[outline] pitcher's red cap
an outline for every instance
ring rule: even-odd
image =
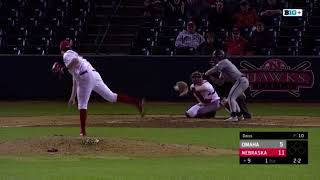
[[[60,50],[63,51],[67,51],[67,50],[71,49],[72,43],[71,41],[66,39],[66,40],[61,41],[60,44]]]

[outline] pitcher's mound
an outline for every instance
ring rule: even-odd
[[[195,145],[169,144],[165,144],[154,142],[139,140],[133,140],[121,138],[105,138],[85,137],[87,138],[73,137],[56,136],[52,137],[32,138],[29,139],[0,142],[0,155],[24,155],[63,154],[77,155],[108,154],[128,155],[137,156],[144,156],[148,157],[155,156],[167,156],[190,155],[224,155],[237,154],[237,151],[228,149],[220,149],[212,147],[199,146]]]

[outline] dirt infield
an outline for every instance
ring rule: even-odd
[[[220,117],[208,119],[188,119],[183,116],[157,115],[148,115],[143,118],[133,115],[90,115],[88,121],[88,126],[123,127],[135,127],[174,128],[180,128],[187,127],[191,128],[202,127],[320,127],[320,117],[294,116],[257,116],[249,120],[238,122],[225,122],[223,121],[225,117]],[[79,126],[79,116],[38,116],[36,117],[0,117],[0,127],[26,127],[49,126]]]
[[[210,147],[190,145],[170,144],[165,144],[136,140],[132,140],[120,138],[89,138],[73,137],[53,136],[51,137],[35,138],[31,139],[17,140],[0,142],[0,155],[32,155],[55,154],[61,154],[66,155],[70,154],[75,155],[87,155],[93,154],[97,155],[108,154],[124,155],[149,157],[187,155],[226,155],[237,154],[238,151],[226,149],[218,149]]]
[[[74,155],[89,154],[101,155],[110,154],[137,156],[153,157],[162,156],[191,155],[220,155],[237,154],[236,151],[228,149],[217,149],[213,147],[208,147],[191,145],[169,144],[164,144],[153,142],[137,140],[132,140],[120,138],[93,138],[65,137],[61,135],[56,135],[48,137],[4,141],[0,141],[0,155],[25,155],[52,154],[63,155],[70,154]],[[188,119],[182,116],[156,115],[150,115],[143,118],[133,115],[90,115],[88,121],[88,127],[100,126],[107,127],[141,127],[164,128],[179,128],[186,127],[190,128],[203,127],[290,127],[320,127],[320,117],[292,116],[284,116],[280,117],[270,116],[257,116],[249,120],[238,122],[223,122],[225,117],[221,117],[209,119]],[[35,127],[42,126],[46,127],[67,126],[79,126],[79,116],[38,116],[36,117],[0,117],[0,128],[11,127]]]

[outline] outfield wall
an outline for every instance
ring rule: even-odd
[[[174,91],[172,87],[176,81],[183,80],[189,82],[189,74],[196,70],[204,71],[210,68],[208,62],[211,57],[201,56],[124,56],[83,56],[88,59],[101,75],[109,87],[116,92],[126,92],[131,95],[140,96],[144,96],[150,99],[167,101],[170,100],[181,100]],[[320,101],[320,94],[319,79],[320,71],[320,57],[232,57],[231,59],[247,76],[251,84],[250,88],[247,92],[248,98],[252,100],[299,101]],[[0,98],[5,99],[33,99],[46,98],[50,99],[59,98],[63,98],[68,99],[71,89],[71,78],[69,74],[60,79],[52,74],[50,70],[54,61],[62,61],[61,56],[7,56],[0,56],[2,63],[0,83]],[[220,94],[226,95],[228,87],[219,88]]]

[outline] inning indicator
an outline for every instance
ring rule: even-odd
[[[240,132],[239,154],[240,160],[240,164],[308,164],[308,132]]]

